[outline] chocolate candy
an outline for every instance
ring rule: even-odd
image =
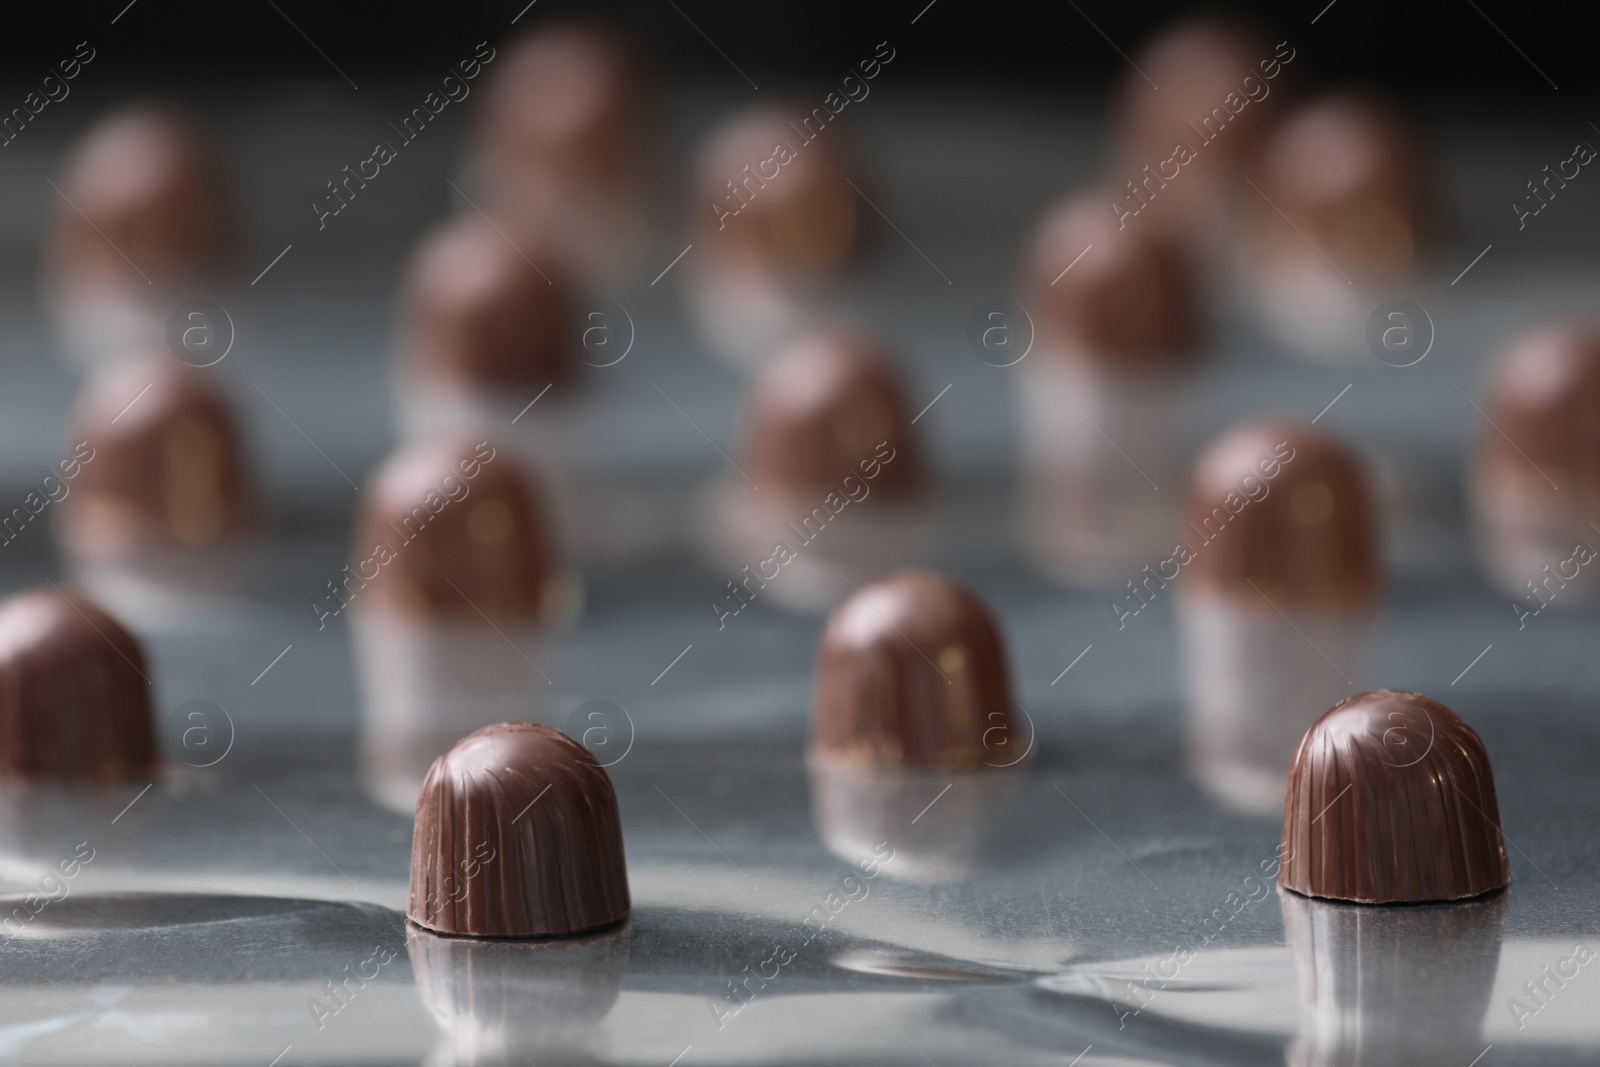
[[[198,120],[175,105],[144,103],[127,106],[104,117],[83,136],[58,183],[62,194],[54,205],[49,254],[52,275],[73,285],[101,281],[140,288],[207,280],[225,264],[235,242],[236,221],[218,150]]]
[[[629,916],[630,903],[618,807],[610,778],[586,749],[554,728],[531,724],[508,723],[485,727],[467,736],[437,759],[429,771],[417,804],[408,915],[417,924],[448,935],[503,938],[565,936],[614,925]]]
[[[1347,92],[1326,95],[1299,108],[1276,129],[1264,147],[1256,181],[1261,193],[1253,205],[1256,252],[1268,263],[1303,261],[1321,270],[1324,256],[1355,282],[1409,277],[1423,262],[1431,249],[1435,227],[1432,207],[1438,196],[1417,135],[1394,105],[1373,94]]]
[[[574,385],[580,368],[574,343],[573,296],[555,256],[545,256],[535,244],[527,259],[501,232],[475,215],[463,215],[432,232],[413,255],[404,284],[402,315],[402,349],[411,369],[426,377],[488,388],[525,387],[537,392],[552,384],[554,394]]]
[[[1022,268],[1022,296],[1034,319],[1041,351],[1126,375],[1181,368],[1196,358],[1202,329],[1201,293],[1190,256],[1176,240],[1156,227],[1120,227],[1105,207],[1104,197],[1091,194],[1060,202],[1041,222]]]
[[[1284,853],[1278,884],[1304,895],[1369,903],[1412,903],[1470,898],[1506,886],[1510,878],[1489,758],[1477,734],[1449,708],[1421,694],[1379,689],[1352,697],[1330,708],[1307,732],[1291,763],[1284,813]]]
[[[363,495],[357,522],[352,565],[344,582],[358,604],[420,619],[457,620],[476,625],[486,618],[495,623],[538,621],[547,606],[547,588],[556,568],[548,513],[535,484],[509,453],[486,441],[443,439],[412,444],[389,459],[372,480]]]
[[[783,347],[763,369],[752,387],[744,416],[743,437],[744,470],[762,490],[817,496],[840,489],[844,477],[874,471],[871,490],[902,499],[923,489],[924,463],[902,380],[883,344],[861,333],[829,329],[806,334]]]
[[[197,550],[239,544],[255,536],[264,518],[262,498],[232,404],[205,371],[190,368],[165,355],[118,363],[90,384],[73,415],[72,440],[82,443],[76,454],[84,460],[68,495],[63,499],[60,532],[67,549],[80,558],[101,561],[133,558],[145,552],[187,555]]]
[[[914,768],[970,768],[1011,760],[1019,746],[1012,732],[1012,694],[1005,651],[996,621],[981,599],[964,587],[933,571],[904,570],[864,588],[834,611],[826,627],[819,652],[812,713],[811,758],[818,763]]]
[[[810,112],[790,106],[757,106],[731,119],[713,138],[702,153],[690,205],[691,226],[708,255],[731,267],[742,264],[801,282],[814,281],[836,272],[858,247],[863,222],[858,194],[850,184],[855,168],[842,130],[824,127]]]
[[[1492,372],[1484,408],[1494,427],[1481,434],[1478,464],[1531,483],[1536,482],[1548,488],[1545,475],[1565,492],[1588,501],[1600,496],[1600,329],[1591,323],[1571,320],[1542,323],[1514,339]]]
[[[493,61],[472,135],[478,152],[497,180],[515,183],[554,181],[585,187],[584,191],[639,182],[648,168],[649,154],[647,82],[642,59],[627,41],[600,25],[577,21],[546,26],[517,40]]]
[[[0,604],[0,772],[9,780],[118,784],[154,775],[158,760],[145,658],[137,638],[82,593],[43,587],[15,595]]]
[[[1382,591],[1379,546],[1370,493],[1358,459],[1339,442],[1308,425],[1287,421],[1264,421],[1234,430],[1209,447],[1197,462],[1191,484],[1186,527],[1181,532],[1194,557],[1185,566],[1192,588],[1246,602],[1262,603],[1263,596],[1279,607],[1360,608],[1374,604]]]

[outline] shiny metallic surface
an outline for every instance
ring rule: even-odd
[[[297,246],[263,283],[258,308],[235,307],[241,340],[222,368],[249,402],[283,509],[276,541],[248,590],[146,631],[168,765],[160,779],[109,792],[8,791],[0,804],[0,1064],[723,1064],[1324,1065],[1410,1063],[1456,1067],[1591,1063],[1600,1057],[1600,930],[1594,886],[1600,871],[1599,619],[1560,605],[1521,620],[1474,569],[1455,482],[1477,425],[1466,401],[1494,343],[1551,303],[1592,293],[1593,276],[1496,268],[1499,246],[1449,302],[1429,302],[1440,350],[1414,368],[1310,369],[1285,362],[1247,330],[1227,331],[1202,379],[1193,439],[1257,410],[1293,410],[1359,445],[1384,472],[1394,591],[1383,606],[1370,681],[1435,694],[1480,732],[1494,765],[1513,881],[1501,896],[1460,905],[1362,909],[1281,896],[1273,886],[1281,823],[1224,808],[1185,771],[1181,675],[1170,589],[1122,622],[1104,597],[1058,591],[1018,563],[1008,492],[1011,378],[968,354],[958,338],[972,308],[1005,293],[1026,219],[1065,183],[1088,177],[1097,126],[1036,107],[1001,129],[964,94],[863,113],[896,218],[943,264],[961,262],[948,289],[911,250],[894,246],[863,283],[864,305],[917,354],[915,393],[942,483],[935,539],[918,559],[948,569],[992,603],[1009,646],[1019,708],[1014,767],[984,779],[830,780],[802,760],[818,621],[757,602],[728,615],[725,580],[676,549],[587,573],[585,615],[538,656],[551,681],[550,713],[599,753],[618,789],[634,910],[623,927],[567,942],[493,944],[438,938],[404,920],[412,821],[365,797],[353,767],[359,699],[345,619],[317,614],[348,556],[352,489],[389,443],[382,363],[392,222],[403,208],[417,233],[442,203],[449,142],[420,143],[392,183],[400,209],[350,214],[326,245]],[[622,298],[640,327],[639,351],[610,369],[598,430],[639,540],[660,546],[726,467],[695,429],[727,442],[738,382],[711,369],[675,308],[668,281]],[[50,466],[69,389],[33,325],[11,379],[16,417],[0,424],[0,474],[15,500]],[[1474,131],[1440,134],[1475,191],[1520,185]],[[962,132],[992,146],[993,187],[975,203],[964,172],[941,169],[937,148]],[[0,558],[5,589],[57,573],[41,521]],[[281,171],[282,139],[237,150],[296,197],[323,176]],[[317,113],[331,142],[363,144],[370,117],[350,103]],[[66,128],[9,149],[42,173],[61,152]],[[673,120],[687,144],[718,109],[698,99]]]

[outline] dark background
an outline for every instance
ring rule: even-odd
[[[938,0],[912,25],[928,0],[813,0],[793,5],[760,0],[536,0],[515,29],[573,10],[603,15],[630,26],[670,77],[739,80],[720,49],[756,82],[800,80],[847,68],[886,38],[898,49],[897,77],[964,78],[1101,87],[1130,68],[1115,49],[1131,53],[1154,27],[1195,5],[1172,2],[972,0]],[[201,76],[332,75],[330,60],[359,83],[360,76],[443,66],[457,59],[464,39],[502,39],[528,0],[446,3],[435,0],[341,3],[324,0],[134,0],[97,1],[6,11],[0,31],[0,78],[29,81],[86,38],[99,50],[98,67],[156,82]],[[1301,3],[1263,2],[1229,5],[1292,41],[1320,78],[1373,80],[1414,99],[1471,99],[1486,106],[1577,106],[1592,97],[1597,81],[1592,4],[1462,0],[1398,2],[1307,0]]]

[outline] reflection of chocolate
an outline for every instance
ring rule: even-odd
[[[1285,57],[1293,62],[1294,49],[1280,45],[1276,49],[1259,28],[1235,18],[1208,15],[1185,19],[1164,29],[1135,54],[1136,67],[1123,78],[1116,118],[1119,163],[1136,185],[1148,177],[1141,168],[1172,158],[1176,145],[1187,144],[1197,153],[1171,182],[1170,196],[1159,176],[1148,191],[1159,205],[1161,198],[1194,200],[1203,181],[1215,185],[1235,177],[1237,170],[1250,157],[1280,106],[1284,89]]]
[[[575,21],[545,27],[510,44],[493,60],[473,135],[479,153],[496,174],[515,183],[520,176],[554,177],[592,189],[641,181],[648,164],[647,103],[643,60],[626,40],[598,25]]]
[[[546,510],[534,483],[507,452],[485,442],[438,440],[414,444],[388,459],[366,488],[359,512],[349,582],[359,591],[357,604],[378,605],[411,617],[503,622],[537,621],[544,609],[547,586],[555,568],[553,543]]]
[[[1350,92],[1326,95],[1299,108],[1275,130],[1263,150],[1257,181],[1262,194],[1252,205],[1257,252],[1269,262],[1304,260],[1320,267],[1324,255],[1346,273],[1378,280],[1406,275],[1416,270],[1428,253],[1433,236],[1433,181],[1417,134],[1394,105],[1376,95]]]
[[[1197,280],[1188,255],[1177,242],[1153,226],[1120,229],[1099,194],[1062,201],[1041,221],[1031,251],[1023,266],[1024,300],[1034,316],[1042,349],[1081,359],[1113,371],[1131,372],[1162,369],[1189,363],[1197,353],[1202,318]]]
[[[407,947],[421,1000],[448,1035],[429,1063],[474,1064],[523,1063],[519,1047],[549,1064],[551,1052],[575,1044],[607,1015],[620,994],[629,959],[630,930],[625,926],[585,937],[539,941],[498,941],[442,936],[412,924],[406,931]]]
[[[205,372],[182,365],[167,356],[119,363],[89,385],[73,414],[72,440],[88,444],[88,456],[62,505],[61,534],[70,551],[89,559],[112,559],[144,550],[189,550],[240,543],[255,534],[262,520],[261,496],[232,405]]]
[[[1547,487],[1545,474],[1566,494],[1588,501],[1600,495],[1600,329],[1581,321],[1555,321],[1535,327],[1513,341],[1495,367],[1487,392],[1486,412],[1496,432],[1481,434],[1478,463]]]
[[[836,331],[811,332],[787,345],[764,367],[752,387],[744,420],[745,469],[757,485],[784,493],[817,494],[840,490],[843,478],[876,470],[872,491],[898,497],[914,494],[923,486],[923,465],[920,443],[913,429],[904,385],[884,346],[862,334]]]
[[[1480,739],[1468,725],[1442,704],[1416,693],[1380,690],[1354,696],[1334,706],[1311,727],[1297,750],[1290,768],[1283,831],[1287,850],[1279,875],[1279,885],[1306,895],[1367,903],[1411,903],[1469,898],[1508,885],[1510,877],[1490,764]]]
[[[427,775],[417,807],[408,915],[416,923],[443,934],[503,938],[571,935],[612,925],[627,917],[630,907],[619,814],[611,781],[589,751],[557,730],[542,725],[509,723],[486,727],[467,736],[437,760]]]
[[[1014,749],[1011,688],[1005,651],[996,621],[982,601],[966,588],[935,572],[908,569],[866,587],[834,611],[822,636],[813,698],[811,754],[820,763],[897,766],[912,768],[962,768],[1009,760]]]
[[[1476,1062],[1484,1051],[1483,1026],[1498,969],[1508,902],[1506,893],[1445,905],[1398,908],[1372,908],[1307,899],[1293,893],[1279,893],[1286,938],[1311,1026],[1288,1050],[1289,1067],[1460,1067]]]
[[[974,771],[926,771],[814,761],[809,770],[813,816],[819,838],[839,859],[851,864],[870,854],[885,860],[884,871],[897,880],[929,884],[947,883],[967,878],[979,861],[993,812],[1015,787],[1016,776],[982,767]],[[1015,743],[991,744],[989,760],[996,768],[1021,759],[1028,739],[1009,739]],[[940,806],[929,811],[930,802],[937,797]]]
[[[157,757],[144,655],[136,638],[92,601],[78,593],[40,587],[0,602],[0,770],[7,778],[43,781],[84,781],[115,784],[154,774]]]
[[[854,164],[836,120],[819,134],[819,121],[801,107],[761,106],[746,110],[727,123],[703,150],[690,203],[691,227],[712,254],[732,264],[746,264],[805,280],[827,275],[837,269],[857,247],[862,222],[855,190],[850,185]]]
[[[541,255],[538,267],[493,227],[474,215],[461,217],[437,229],[415,252],[405,281],[402,348],[418,372],[486,387],[528,386],[538,390],[554,383],[557,391],[573,382],[579,366],[573,342],[572,297],[553,258]]]
[[[1339,442],[1307,425],[1289,421],[1263,421],[1234,430],[1209,447],[1196,464],[1190,487],[1188,521],[1182,535],[1195,552],[1188,581],[1194,585],[1241,601],[1288,607],[1365,608],[1378,600],[1381,581],[1378,541],[1369,490],[1358,460]]]
[[[231,206],[218,151],[197,119],[172,105],[145,103],[125,107],[107,115],[84,135],[68,162],[59,184],[63,196],[55,208],[50,249],[51,273],[72,285],[100,279],[138,287],[209,280],[227,258],[233,240]]]

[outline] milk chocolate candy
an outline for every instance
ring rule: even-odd
[[[206,371],[191,368],[163,354],[114,364],[89,383],[74,412],[71,430],[77,473],[61,506],[59,532],[70,555],[92,563],[134,562],[151,556],[193,561],[198,553],[245,544],[258,533],[264,517],[262,496],[232,404]]]
[[[1511,595],[1526,599],[1526,610],[1536,614],[1548,605],[1573,606],[1592,601],[1600,581],[1600,568],[1589,566],[1595,555],[1596,535],[1591,523],[1600,524],[1600,327],[1578,320],[1555,320],[1539,324],[1513,340],[1492,371],[1483,405],[1489,424],[1481,428],[1470,476],[1481,551],[1492,577]]]
[[[1086,194],[1062,201],[1042,220],[1022,270],[1022,297],[1035,322],[1038,348],[1042,356],[1076,360],[1107,373],[1132,376],[1171,372],[1191,364],[1197,355],[1202,331],[1201,293],[1190,254],[1173,238],[1156,227],[1119,227],[1098,194]]]
[[[1169,26],[1140,48],[1122,80],[1115,116],[1116,178],[1122,183],[1111,190],[1126,211],[1148,203],[1172,223],[1193,223],[1183,216],[1197,207],[1214,207],[1236,195],[1232,185],[1278,114],[1289,87],[1294,50],[1286,41],[1275,45],[1260,28],[1241,19],[1209,14],[1187,18]]]
[[[58,183],[62,194],[54,206],[48,256],[50,273],[59,281],[73,286],[102,283],[142,290],[203,282],[224,267],[235,242],[236,220],[218,149],[197,119],[178,107],[160,102],[128,105],[104,117],[82,137]]]
[[[474,214],[460,216],[436,229],[414,253],[404,284],[400,343],[408,371],[428,382],[445,382],[458,388],[539,393],[550,385],[553,399],[574,386],[580,367],[574,339],[574,297],[556,257],[539,254],[537,265],[490,224]]]
[[[1508,885],[1510,877],[1489,758],[1477,734],[1449,708],[1421,694],[1379,689],[1354,696],[1334,706],[1313,725],[1300,744],[1290,767],[1283,828],[1285,852],[1278,878],[1280,886],[1308,896],[1368,903],[1415,903],[1472,898]]]
[[[1274,612],[1268,602],[1279,607],[1341,610],[1371,608],[1381,593],[1380,553],[1369,485],[1357,458],[1336,440],[1308,425],[1285,420],[1253,423],[1225,435],[1200,457],[1191,482],[1187,521],[1179,535],[1193,550],[1194,559],[1185,565],[1191,589]]]
[[[975,593],[932,571],[906,570],[865,587],[839,607],[828,620],[819,651],[811,722],[811,757],[814,763],[916,769],[963,769],[1007,762],[1014,755],[1011,683],[1002,638],[993,615]]]
[[[697,169],[690,206],[692,229],[708,255],[731,270],[756,269],[788,282],[806,285],[837,272],[858,247],[863,224],[857,191],[851,185],[855,168],[844,130],[824,127],[839,125],[824,108],[825,120],[797,106],[756,106],[731,119],[707,144]]]
[[[460,622],[471,626],[538,621],[547,605],[547,591],[556,568],[546,509],[536,488],[514,458],[488,441],[441,439],[408,446],[385,463],[362,496],[348,587],[364,607],[412,619]]]
[[[1176,606],[1185,655],[1190,763],[1203,783],[1231,806],[1267,815],[1282,805],[1284,772],[1305,729],[1333,701],[1350,692],[1363,672],[1381,590],[1379,551],[1368,489],[1358,462],[1341,444],[1305,424],[1264,420],[1233,431],[1211,446],[1198,461],[1190,488],[1188,517],[1170,554],[1137,576],[1114,611],[1136,614],[1181,572]]]
[[[538,181],[548,176],[564,183],[615,186],[641,181],[648,166],[648,93],[643,61],[628,41],[600,24],[570,21],[548,25],[506,46],[489,70],[472,137],[486,164],[510,181]]]
[[[419,925],[446,935],[494,938],[563,937],[617,924],[628,916],[630,904],[619,814],[611,780],[585,747],[551,727],[507,722],[475,731],[438,758],[428,773],[417,804],[408,916]]]
[[[1269,274],[1281,264],[1302,262],[1322,270],[1329,261],[1356,284],[1405,279],[1422,266],[1433,245],[1435,185],[1418,136],[1395,106],[1372,93],[1339,91],[1308,102],[1285,119],[1264,146],[1256,180],[1261,193],[1253,204],[1253,229],[1261,271]]]
[[[82,593],[43,587],[12,596],[0,604],[0,774],[10,781],[118,784],[154,775],[158,761],[145,656],[136,637]]]
[[[752,387],[743,420],[744,469],[761,489],[813,497],[839,490],[845,477],[860,479],[871,470],[871,491],[902,499],[923,489],[924,463],[904,385],[884,345],[863,333],[835,329],[815,331],[789,342],[760,373]]]

